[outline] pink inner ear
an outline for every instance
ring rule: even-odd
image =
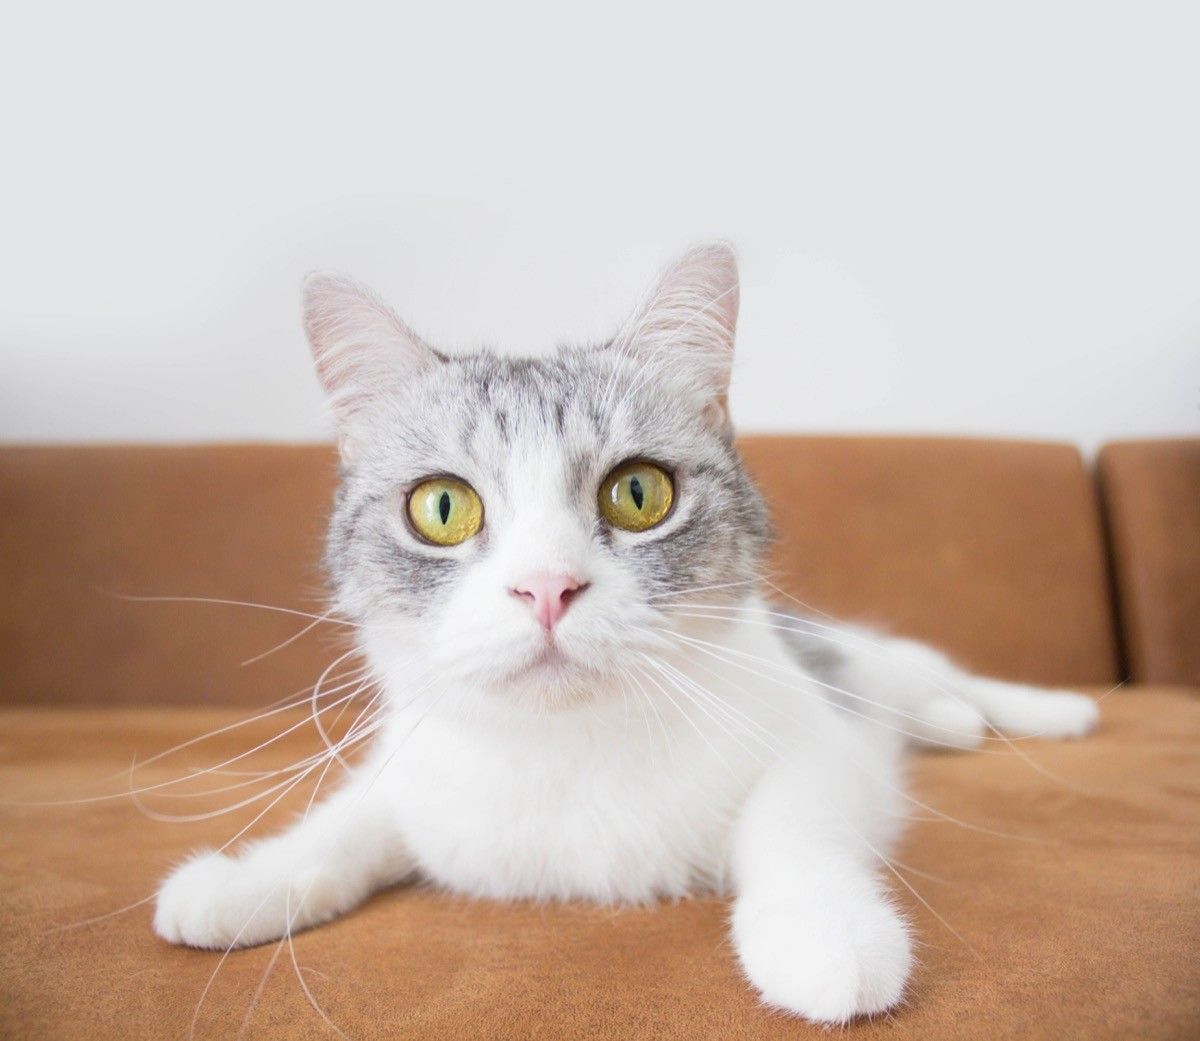
[[[342,274],[319,273],[309,276],[304,287],[304,324],[314,357],[316,372],[341,423],[366,407],[371,400],[392,388],[436,356],[371,289]]]
[[[737,322],[740,296],[739,280],[736,257],[731,248],[726,243],[713,243],[696,247],[684,254],[663,277],[659,286],[698,302],[704,300],[704,309],[727,330],[731,346]]]
[[[730,246],[721,242],[694,247],[666,269],[654,288],[615,339],[614,348],[628,355],[641,358],[646,365],[661,365],[675,376],[686,378],[705,393],[713,397],[724,422],[740,295],[736,258]]]

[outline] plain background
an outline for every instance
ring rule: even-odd
[[[298,280],[310,268],[340,267],[375,285],[436,345],[534,351],[610,333],[663,260],[697,238],[727,237],[740,248],[745,285],[733,414],[744,430],[948,432],[1073,440],[1089,450],[1106,439],[1200,431],[1200,20],[1195,3],[618,4],[90,4],[74,0],[10,8],[0,44],[0,440],[309,439],[326,431],[298,322]]]

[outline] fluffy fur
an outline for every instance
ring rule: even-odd
[[[339,616],[351,621],[383,698],[371,750],[333,794],[285,832],[232,854],[201,853],[170,875],[159,892],[154,929],[171,941],[212,949],[257,944],[342,914],[382,887],[416,877],[478,898],[647,902],[706,890],[733,894],[732,937],[743,969],[766,1003],[816,1021],[834,1023],[886,1010],[901,1000],[913,961],[909,928],[889,896],[885,860],[905,812],[900,756],[907,742],[968,749],[989,738],[991,726],[1027,735],[1081,736],[1097,719],[1090,699],[969,676],[928,648],[786,614],[764,601],[760,567],[768,539],[768,515],[734,448],[726,404],[738,298],[735,261],[726,246],[694,249],[669,269],[613,342],[593,349],[565,349],[543,360],[444,356],[426,346],[373,294],[343,277],[314,276],[305,287],[306,329],[338,423],[344,473],[330,529],[327,558]],[[611,468],[629,459],[652,459],[674,475],[676,505],[662,525],[640,533],[612,529],[597,510],[597,489]],[[450,549],[424,543],[405,520],[407,490],[431,475],[453,475],[472,484],[484,502],[485,522],[478,536]],[[550,634],[513,590],[531,574],[568,574],[584,585]]]

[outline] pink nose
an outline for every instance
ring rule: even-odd
[[[587,583],[581,583],[573,577],[563,574],[538,574],[530,577],[514,585],[510,590],[513,595],[528,601],[539,623],[549,633],[561,618],[574,598],[587,587]]]

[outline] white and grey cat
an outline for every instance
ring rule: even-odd
[[[385,706],[369,752],[335,792],[285,832],[231,854],[200,853],[168,876],[158,895],[153,927],[166,940],[210,949],[257,944],[343,914],[380,888],[416,878],[475,897],[644,903],[704,891],[733,895],[732,939],[745,974],[768,1004],[815,1021],[837,1024],[900,1003],[913,961],[910,927],[890,896],[883,862],[907,812],[899,760],[906,742],[967,748],[986,740],[990,727],[1021,735],[1082,736],[1098,719],[1091,699],[971,676],[925,646],[810,621],[772,609],[762,597],[768,515],[736,452],[726,402],[738,304],[736,259],[724,244],[689,251],[667,271],[614,341],[593,349],[565,349],[539,360],[444,355],[428,347],[371,292],[343,277],[316,275],[305,285],[305,325],[338,425],[343,470],[326,556],[340,617],[351,620]]]

